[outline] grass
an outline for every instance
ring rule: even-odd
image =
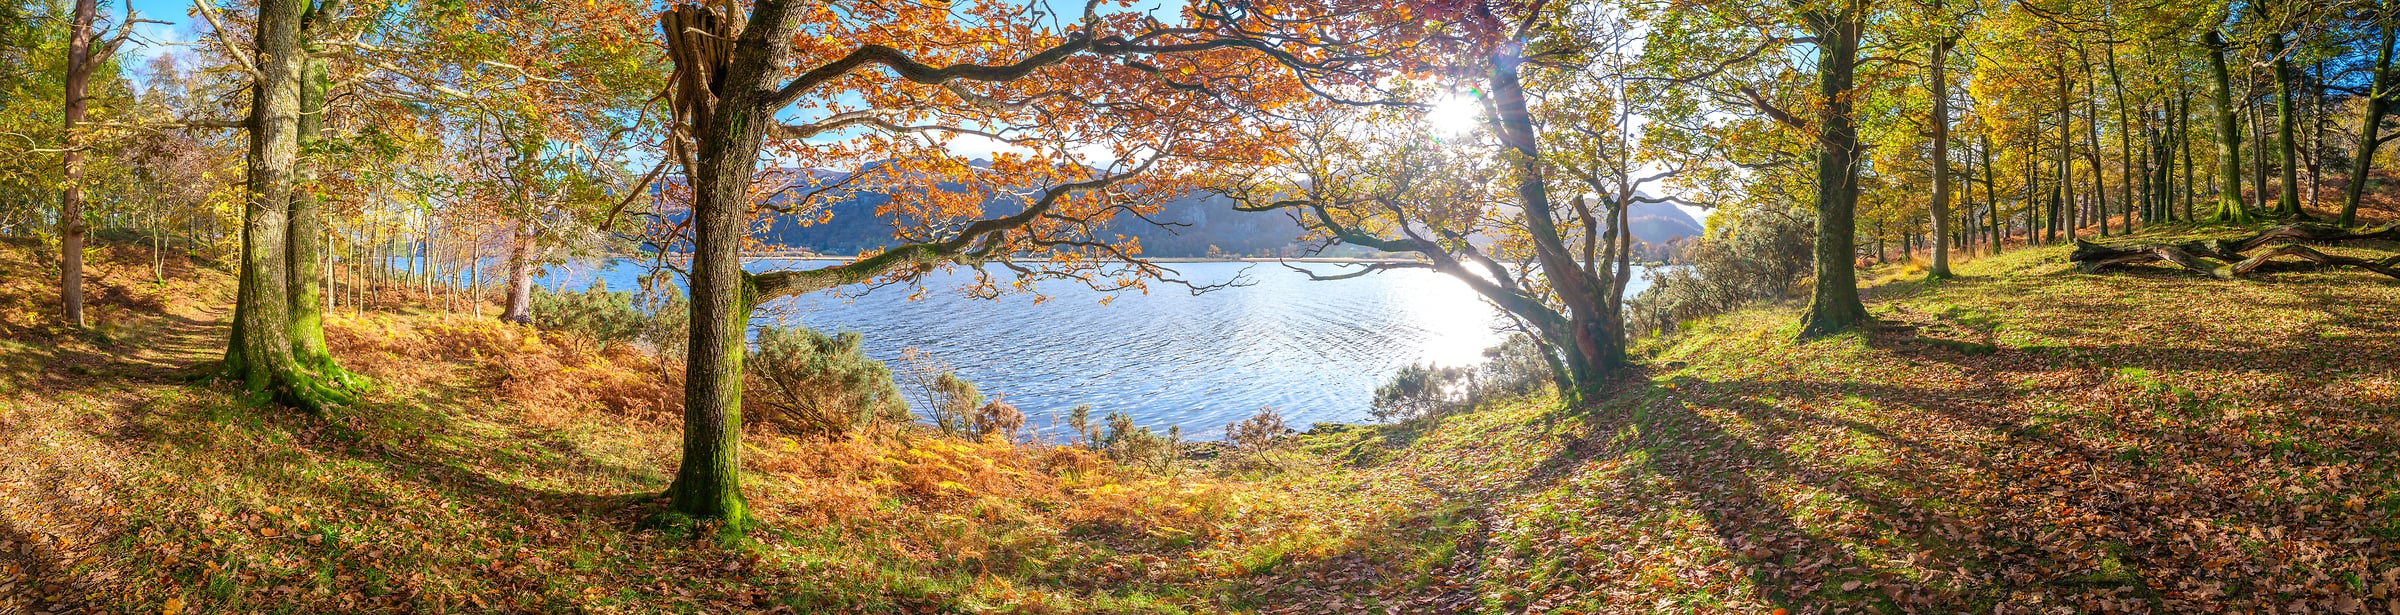
[[[749,497],[765,523],[745,537],[637,531],[674,465],[678,435],[647,362],[638,354],[444,314],[379,312],[333,318],[329,337],[345,364],[377,381],[366,403],[319,418],[237,405],[224,389],[183,382],[221,342],[220,315],[177,303],[127,310],[116,341],[15,331],[0,356],[0,595],[27,609],[65,603],[123,611],[1122,613],[1127,612],[2167,612],[2389,609],[2400,579],[2400,285],[2357,272],[2287,273],[2231,283],[2165,270],[2078,274],[2053,247],[1957,262],[1958,278],[1930,283],[1899,267],[1869,271],[1868,306],[1882,328],[1796,344],[1796,306],[1765,306],[1694,323],[1679,335],[1638,345],[1648,370],[1618,384],[1607,401],[1571,410],[1541,398],[1504,401],[1415,425],[1321,428],[1263,464],[1220,459],[1161,473],[1116,467],[1082,449],[972,442],[909,430],[827,443],[754,431],[744,442]],[[160,294],[221,293],[223,274],[201,266]]]

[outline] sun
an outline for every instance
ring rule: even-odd
[[[1474,97],[1461,93],[1453,93],[1434,102],[1431,108],[1425,113],[1423,121],[1438,136],[1460,136],[1473,131],[1481,120],[1481,105]]]

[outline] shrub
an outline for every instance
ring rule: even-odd
[[[1111,412],[1104,418],[1104,425],[1092,425],[1089,405],[1079,405],[1070,411],[1069,424],[1077,433],[1085,447],[1102,453],[1104,457],[1122,466],[1139,467],[1161,472],[1170,471],[1181,456],[1181,441],[1180,426],[1170,426],[1163,436],[1147,427],[1136,426],[1130,415],[1122,412]]]
[[[1410,422],[1434,416],[1465,405],[1472,387],[1473,369],[1457,367],[1440,367],[1427,364],[1411,364],[1403,368],[1375,391],[1370,413],[1376,420],[1390,422]]]
[[[1292,432],[1278,411],[1269,406],[1263,406],[1251,417],[1227,427],[1227,440],[1240,452],[1254,454],[1263,453],[1278,446]]]
[[[761,327],[748,359],[745,405],[767,410],[754,416],[798,434],[835,436],[875,424],[907,421],[908,410],[885,365],[860,353],[860,335],[853,331],[830,335],[802,327],[769,327]]]
[[[1549,363],[1542,355],[1544,351],[1531,336],[1520,333],[1511,335],[1500,344],[1483,350],[1485,361],[1479,368],[1479,377],[1475,380],[1476,390],[1469,396],[1478,400],[1499,397],[1528,395],[1545,388],[1555,386],[1555,379]]]
[[[1812,274],[1814,233],[1811,216],[1803,209],[1777,209],[1727,210],[1717,214],[1709,234],[1685,248],[1676,266],[1653,270],[1651,286],[1628,302],[1629,331],[1639,334],[1671,333],[1681,322],[1728,312],[1754,303],[1791,299],[1802,294],[1801,282]]]
[[[978,409],[985,405],[983,396],[972,383],[958,377],[945,362],[920,349],[912,347],[903,349],[900,360],[901,380],[915,399],[917,408],[931,417],[937,428],[946,434],[972,436],[975,430],[974,420]]]
[[[1009,442],[1015,442],[1019,431],[1025,422],[1026,416],[1015,407],[1002,401],[996,394],[992,399],[979,406],[974,414],[968,435],[974,439],[982,439],[996,435]]]
[[[574,292],[555,292],[536,286],[533,290],[530,306],[534,320],[542,330],[565,332],[585,337],[602,347],[641,338],[650,325],[648,316],[635,308],[632,293],[608,290],[604,280],[582,291]]]

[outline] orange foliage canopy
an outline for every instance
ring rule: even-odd
[[[1138,241],[1112,229],[1158,212],[1160,202],[1217,186],[1228,170],[1274,166],[1292,140],[1281,117],[1320,105],[1411,105],[1386,90],[1398,83],[1455,73],[1450,57],[1484,58],[1518,26],[1479,2],[1299,1],[1197,3],[1170,17],[1134,10],[1131,2],[1090,2],[1071,14],[1053,12],[1049,4],[980,0],[960,3],[832,3],[795,8],[790,57],[768,105],[778,110],[765,148],[768,167],[823,171],[767,174],[749,192],[753,218],[777,211],[805,225],[829,220],[827,205],[862,192],[887,195],[877,214],[895,219],[895,247],[840,267],[759,276],[759,299],[856,283],[914,283],[934,268],[965,264],[979,272],[971,293],[989,295],[1006,291],[983,267],[996,264],[1014,271],[1017,291],[1045,279],[1067,279],[1105,290],[1137,289],[1173,273],[1143,260]],[[689,169],[695,143],[684,139],[672,151]],[[706,106],[685,107],[679,119],[712,113]],[[678,59],[678,66],[706,66],[702,60]],[[705,9],[722,17],[730,6]]]

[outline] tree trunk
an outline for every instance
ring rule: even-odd
[[[2299,200],[2298,165],[2296,135],[2296,112],[2293,88],[2294,74],[2280,32],[2270,32],[2267,37],[2268,50],[2273,54],[2272,71],[2276,86],[2276,120],[2278,160],[2280,164],[2277,214],[2284,217],[2307,218]]]
[[[2268,166],[2269,143],[2266,136],[2268,133],[2263,102],[2253,98],[2248,100],[2247,108],[2252,139],[2251,180],[2254,187],[2252,200],[2256,203],[2258,209],[2267,209],[2269,175]]]
[[[2056,115],[2060,123],[2057,171],[2052,193],[2052,204],[2048,223],[2049,231],[2048,241],[2055,242],[2062,227],[2069,240],[2075,239],[2072,198],[2072,144],[2073,140],[2071,103],[2073,82],[2069,78],[2062,56],[2058,70],[2059,96]]]
[[[2395,28],[2387,17],[2379,14],[2377,19],[2386,20],[2380,30],[2380,42],[2370,89],[2365,98],[2365,107],[2351,173],[2344,190],[2344,201],[2340,222],[2343,226],[2356,225],[2356,212],[2371,174],[2374,156],[2382,140],[2379,134],[2380,121],[2387,112],[2392,60],[2395,43]]]
[[[2125,92],[2114,49],[2115,43],[2103,41],[2103,45],[2108,75],[2110,79],[2119,122],[2122,191],[2123,223],[2122,228],[2127,233],[2131,233],[2134,226],[2136,203],[2147,203],[2136,199],[2136,177],[2148,177],[2144,167],[2137,167],[2131,138],[2135,127],[2130,121],[2129,106],[2125,98]]]
[[[753,307],[751,282],[741,267],[739,249],[746,234],[747,196],[767,128],[773,124],[775,110],[768,105],[783,65],[793,52],[792,31],[797,8],[793,0],[758,0],[732,48],[725,55],[707,56],[695,42],[704,36],[720,40],[736,28],[703,8],[683,4],[661,14],[670,52],[684,78],[675,104],[694,112],[684,116],[697,149],[688,173],[693,191],[693,250],[690,268],[690,325],[686,367],[683,457],[668,493],[675,513],[694,518],[722,520],[729,528],[742,528],[751,521],[740,487],[740,407],[745,331]]]
[[[348,397],[323,385],[296,360],[290,328],[288,217],[297,155],[301,73],[306,55],[299,45],[299,30],[305,4],[297,0],[261,0],[255,29],[258,78],[252,87],[253,99],[249,122],[248,191],[235,317],[225,362],[227,375],[241,379],[248,394],[314,411]]]
[[[318,257],[323,249],[320,210],[314,184],[316,176],[314,163],[302,157],[294,160],[293,184],[290,194],[287,233],[288,248],[285,254],[288,270],[289,332],[295,360],[309,369],[338,380],[345,378],[328,353],[323,332],[323,299],[318,283],[321,276]],[[324,108],[329,84],[325,60],[305,58],[298,79],[299,108],[294,138],[297,148],[303,148],[317,138],[322,129]]]
[[[2087,110],[2089,118],[2087,125],[2087,146],[2086,157],[2092,172],[2092,207],[2089,215],[2098,222],[2101,237],[2110,235],[2109,214],[2105,172],[2098,135],[2098,128],[2102,120],[2098,102],[2099,90],[2086,51],[2085,58],[2087,85]]]
[[[1517,67],[1522,63],[1513,46],[1503,46],[1494,56],[1489,77],[1496,117],[1492,120],[1502,146],[1513,151],[1507,158],[1514,168],[1518,204],[1532,240],[1532,247],[1543,274],[1567,309],[1568,323],[1561,344],[1576,386],[1578,401],[1589,398],[1627,366],[1621,320],[1609,310],[1600,279],[1581,266],[1558,230],[1543,174],[1537,136],[1525,100]]]
[[[85,116],[88,105],[88,81],[93,68],[93,40],[95,36],[96,0],[76,0],[69,42],[68,59],[62,114],[64,119],[63,186],[58,220],[61,245],[61,284],[62,320],[70,326],[81,330],[85,325],[83,288],[84,198],[81,184],[85,158],[76,129]]]
[[[1995,175],[1991,155],[1992,146],[1987,132],[1982,132],[1978,134],[1979,144],[1979,152],[1986,190],[1986,197],[1988,209],[1987,222],[1991,239],[1990,254],[1997,255],[2001,253],[2006,237],[1997,200]]]
[[[2193,213],[2193,207],[2196,194],[2196,179],[2198,175],[2192,153],[2192,138],[2190,129],[2191,103],[2188,91],[2179,88],[2175,131],[2176,146],[2180,151],[2183,170],[2182,210],[2181,220],[2188,223],[2197,221]]]
[[[2217,134],[2219,171],[2217,175],[2223,187],[2218,194],[2218,210],[2214,219],[2220,222],[2249,223],[2253,218],[2242,195],[2241,133],[2231,95],[2230,78],[2225,52],[2227,46],[2220,33],[2213,29],[2204,34],[2203,43],[2209,50],[2209,68]]]
[[[1949,119],[1948,94],[1945,61],[1953,40],[1945,36],[1934,47],[1930,61],[1932,112],[1933,190],[1931,210],[1933,218],[1933,241],[1930,267],[1927,275],[1931,280],[1953,277],[1949,266],[1950,218]],[[1934,6],[1939,9],[1941,3],[1937,1]]]
[[[536,231],[531,220],[518,221],[517,227],[510,232],[511,247],[506,282],[507,292],[504,310],[500,317],[503,321],[524,324],[531,324],[530,298],[533,282]]]
[[[1815,242],[1816,277],[1810,305],[1800,336],[1806,338],[1826,336],[1858,328],[1866,324],[1868,317],[1859,296],[1855,275],[1855,208],[1858,195],[1857,174],[1857,136],[1852,121],[1852,90],[1858,43],[1864,26],[1855,16],[1831,13],[1814,13],[1807,17],[1818,40],[1819,100],[1819,153],[1816,166],[1817,235]]]

